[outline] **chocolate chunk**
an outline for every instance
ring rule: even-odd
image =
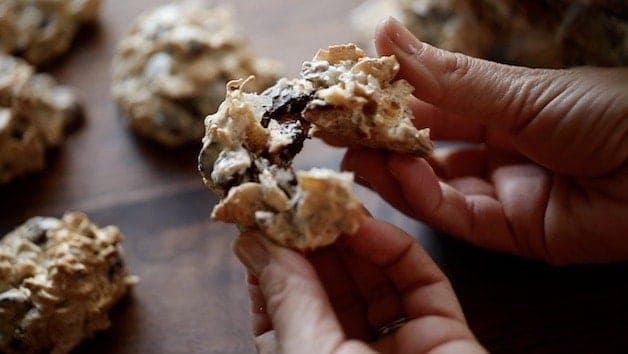
[[[304,142],[308,135],[310,128],[310,123],[303,118],[302,114],[306,107],[313,97],[312,94],[306,94],[301,91],[297,91],[293,86],[274,85],[261,94],[272,98],[272,104],[263,115],[260,123],[264,128],[268,128],[271,120],[277,121],[280,125],[282,132],[292,136],[292,143],[288,144],[280,152],[273,154],[267,153],[263,155],[270,160],[272,164],[286,167],[290,165],[294,157],[302,150]]]
[[[116,255],[109,260],[109,267],[107,275],[109,280],[112,281],[124,270],[124,262],[120,256]]]
[[[267,128],[271,118],[281,122],[287,120],[294,120],[303,121],[301,114],[312,98],[312,94],[305,94],[291,86],[283,87],[276,85],[269,88],[261,94],[272,98],[272,105],[264,115],[260,123],[265,128]]]

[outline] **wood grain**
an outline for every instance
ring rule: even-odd
[[[210,222],[209,215],[216,198],[202,184],[196,169],[197,146],[169,152],[142,140],[127,131],[110,96],[110,64],[117,41],[138,13],[166,1],[140,0],[128,1],[104,0],[100,24],[83,30],[73,50],[49,68],[64,83],[74,85],[80,90],[87,108],[87,121],[84,127],[72,135],[65,146],[50,155],[50,170],[0,188],[0,232],[4,233],[33,215],[59,215],[68,210],[84,210],[100,225],[116,224],[126,233],[126,257],[130,267],[143,281],[113,310],[111,328],[83,344],[75,353],[254,353],[249,327],[243,269],[230,253],[230,243],[236,232],[232,226]],[[359,189],[359,193],[375,216],[397,224],[416,236],[450,277],[464,306],[470,325],[478,337],[492,352],[561,353],[619,352],[628,348],[628,265],[590,266],[555,268],[477,249],[438,234],[425,226],[400,215],[367,190]],[[315,2],[282,0],[262,1],[238,0],[229,2],[236,13],[235,19],[251,37],[256,51],[261,55],[283,61],[287,75],[295,75],[302,61],[311,58],[318,48],[356,39],[347,21],[347,12],[361,1],[319,0]],[[324,166],[336,168],[343,152],[311,141],[298,161],[300,167]]]

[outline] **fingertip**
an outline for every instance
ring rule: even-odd
[[[348,148],[341,161],[340,166],[341,171],[346,171],[353,172],[355,164],[355,157],[357,154],[357,149]]]
[[[367,218],[373,218],[373,214],[370,211],[366,206],[362,205],[362,211],[364,214],[366,219]]]
[[[425,215],[426,212],[431,212],[439,203],[441,196],[441,192],[440,181],[434,170],[425,159],[406,155],[391,155],[387,162],[388,169],[401,188],[403,197],[408,205],[412,208],[416,215]]]
[[[378,54],[381,56],[394,54],[393,47],[393,41],[391,40],[390,33],[392,33],[391,29],[395,27],[397,23],[401,23],[398,20],[391,16],[379,22],[375,30],[375,46]]]
[[[256,276],[258,276],[270,261],[268,249],[263,242],[265,237],[259,236],[253,236],[249,233],[243,233],[231,243],[233,252],[237,257],[247,268],[250,272]]]
[[[361,170],[365,167],[365,162],[377,160],[382,153],[378,151],[369,149],[359,148],[349,148],[346,152],[342,159],[340,167],[342,171],[348,171],[353,172],[360,175]]]
[[[420,158],[412,156],[395,154],[390,156],[386,162],[390,172],[400,184],[403,187],[407,185],[413,185],[417,184],[422,185],[427,182],[431,184],[438,184],[438,178],[434,170],[425,158]]]

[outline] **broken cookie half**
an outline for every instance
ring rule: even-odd
[[[352,44],[329,47],[320,51],[311,62],[304,62],[299,79],[281,79],[273,86],[261,93],[247,92],[252,79],[231,81],[227,86],[227,96],[216,113],[205,119],[206,133],[199,159],[199,168],[206,184],[220,196],[221,200],[212,213],[214,219],[237,224],[244,230],[255,229],[282,245],[304,250],[326,246],[334,242],[341,233],[356,233],[363,214],[362,204],[352,191],[353,174],[321,169],[294,172],[291,161],[303,146],[304,140],[317,130],[352,145],[356,145],[421,156],[433,150],[428,129],[417,130],[412,123],[413,116],[408,103],[413,88],[404,80],[394,80],[400,66],[394,57],[368,58],[361,49]]]

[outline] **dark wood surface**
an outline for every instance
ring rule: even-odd
[[[112,312],[112,328],[83,344],[75,353],[245,353],[254,351],[249,329],[243,270],[230,251],[230,243],[237,231],[231,226],[210,222],[209,215],[216,198],[202,184],[194,163],[199,146],[168,152],[127,132],[110,95],[110,62],[118,39],[138,13],[166,1],[136,0],[130,1],[104,0],[100,24],[83,30],[73,50],[50,68],[61,82],[79,87],[87,108],[86,125],[70,136],[65,146],[50,156],[50,170],[0,188],[0,231],[2,235],[33,215],[59,216],[66,210],[85,210],[99,225],[116,224],[126,235],[126,257],[131,270],[141,277],[141,283]],[[450,277],[461,300],[471,326],[483,344],[493,352],[568,353],[628,352],[628,265],[584,266],[557,268],[484,251],[440,235],[423,225],[400,215],[368,191],[359,188],[359,193],[375,216],[397,224],[417,237]],[[302,61],[311,58],[318,48],[355,39],[346,14],[361,1],[318,0],[313,2],[286,0],[261,1],[240,0],[228,2],[237,13],[235,18],[250,35],[258,54],[283,61],[286,75],[295,75]],[[310,141],[298,162],[299,167],[325,166],[336,168],[343,151]]]

